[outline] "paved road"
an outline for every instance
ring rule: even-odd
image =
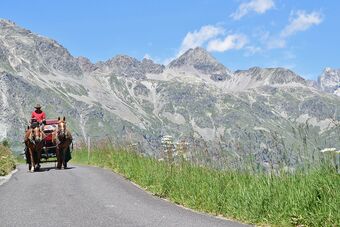
[[[120,176],[108,170],[92,167],[74,166],[66,170],[56,170],[45,165],[41,172],[29,173],[24,165],[19,166],[17,171],[8,182],[0,186],[0,226],[96,226],[177,226],[244,226],[237,223],[216,218],[203,214],[196,213],[155,197],[145,192]]]

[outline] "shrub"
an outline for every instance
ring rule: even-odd
[[[2,176],[6,175],[12,171],[14,168],[15,170],[15,160],[13,156],[11,151],[10,150],[7,146],[3,145],[0,144],[0,176]]]
[[[1,143],[2,143],[3,146],[9,148],[10,147],[10,143],[8,139],[3,139]]]

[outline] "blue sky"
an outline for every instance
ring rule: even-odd
[[[107,60],[118,54],[126,54],[140,59],[147,57],[152,59],[159,63],[167,63],[190,47],[201,46],[209,50],[211,54],[227,67],[233,70],[244,69],[255,66],[266,67],[286,67],[309,79],[316,79],[326,67],[340,68],[339,56],[340,52],[340,1],[334,0],[325,1],[309,0],[228,0],[186,0],[158,1],[154,0],[134,1],[130,0],[120,1],[99,0],[95,1],[66,0],[50,1],[37,0],[33,1],[17,0],[1,0],[0,17],[11,20],[19,25],[39,34],[55,39],[70,51],[72,55],[88,57],[92,61]]]

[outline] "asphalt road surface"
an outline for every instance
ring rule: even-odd
[[[153,196],[145,192],[124,178],[110,171],[94,167],[75,166],[65,170],[55,170],[53,164],[45,164],[40,172],[28,173],[26,165],[20,165],[17,171],[9,181],[0,186],[0,226],[96,226],[174,226],[178,227],[185,226],[244,226],[244,225],[184,209],[162,199]]]

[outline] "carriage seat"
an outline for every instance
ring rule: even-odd
[[[52,120],[46,120],[46,124],[43,126],[43,130],[45,134],[49,134],[53,132],[57,129],[58,125],[58,123],[57,125],[58,121]]]

